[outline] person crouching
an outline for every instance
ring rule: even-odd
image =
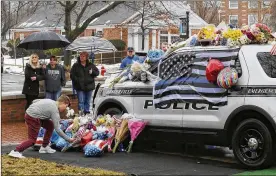
[[[23,151],[35,144],[40,128],[43,127],[46,131],[44,136],[43,143],[38,153],[55,153],[55,150],[49,146],[49,142],[52,135],[54,128],[59,135],[67,141],[71,143],[76,140],[67,136],[59,127],[60,116],[59,113],[65,111],[68,106],[70,106],[70,98],[65,95],[61,95],[56,102],[50,99],[38,99],[34,100],[30,107],[26,110],[25,117],[25,121],[27,125],[28,131],[28,139],[20,144],[13,150],[9,154],[9,156],[20,158],[26,158],[22,154]]]

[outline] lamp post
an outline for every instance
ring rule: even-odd
[[[185,38],[189,38],[189,11],[186,11],[186,17],[184,18],[180,18],[180,28],[179,30],[180,34],[180,38],[185,39]]]

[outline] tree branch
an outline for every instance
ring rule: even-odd
[[[72,37],[72,39],[74,39],[78,36],[84,31],[82,30],[85,30],[91,21],[92,21],[96,18],[101,16],[102,15],[106,13],[112,9],[113,9],[120,4],[124,3],[124,1],[115,1],[108,5],[103,8],[91,16],[87,19],[85,21],[81,26],[82,27],[78,27],[76,26],[75,30],[72,32],[74,33]]]
[[[77,28],[78,27],[80,23],[80,19],[81,19],[88,6],[89,2],[90,1],[86,1],[82,9],[78,15],[77,14],[76,23]]]
[[[57,1],[61,6],[66,7],[66,4],[62,3],[61,1]]]

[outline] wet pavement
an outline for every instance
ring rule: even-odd
[[[239,168],[238,164],[217,161],[199,158],[177,155],[168,154],[153,152],[135,152],[128,154],[123,152],[111,153],[104,153],[102,157],[84,157],[84,154],[82,152],[70,151],[65,153],[57,152],[53,154],[40,154],[32,149],[29,149],[22,154],[27,157],[33,157],[55,162],[60,163],[92,168],[99,168],[116,171],[124,172],[128,174],[143,175],[230,175],[238,173],[243,172],[243,169]],[[2,154],[8,153],[15,146],[2,146]]]

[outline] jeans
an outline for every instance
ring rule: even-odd
[[[78,108],[79,110],[83,110],[85,114],[86,113],[90,113],[90,103],[92,95],[92,91],[93,93],[92,89],[91,91],[78,91],[77,89],[78,104]]]
[[[61,93],[61,89],[56,92],[47,92],[46,90],[45,97],[47,99],[51,99],[55,101],[60,97]]]

